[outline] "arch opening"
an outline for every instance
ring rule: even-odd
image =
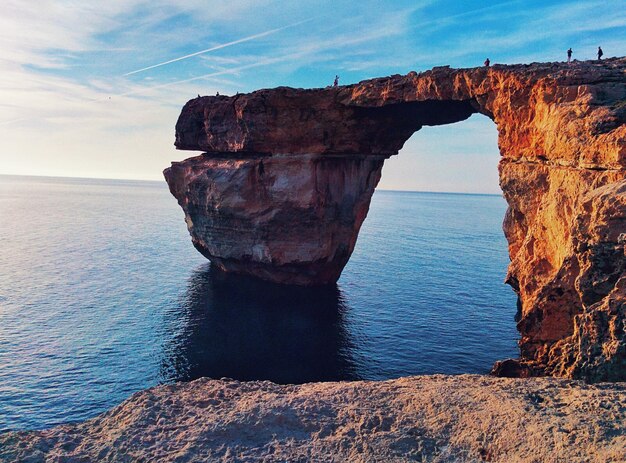
[[[504,282],[509,262],[507,241],[501,228],[507,205],[499,188],[497,167],[500,156],[497,144],[497,131],[494,122],[480,114],[447,126],[425,127],[412,135],[398,155],[386,160],[382,170],[382,177],[372,198],[367,218],[362,225],[356,247],[338,283],[348,299],[362,297],[350,289],[360,280],[377,281],[370,291],[359,286],[359,291],[367,291],[376,311],[390,312],[381,301],[392,301],[394,322],[385,334],[393,339],[387,346],[383,340],[372,341],[371,355],[375,358],[384,351],[390,370],[400,357],[408,360],[403,374],[487,372],[496,361],[506,357],[517,358],[519,334],[516,329],[517,294]],[[371,325],[362,329],[373,339],[377,336]],[[376,319],[367,310],[361,317]]]
[[[442,192],[447,192],[501,195],[497,166],[501,156],[498,147],[498,135],[496,126],[490,118],[479,113],[475,113],[466,119],[451,124],[425,127],[411,135],[397,155],[390,157],[384,164],[381,180],[377,188],[385,190]]]

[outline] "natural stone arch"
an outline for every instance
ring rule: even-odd
[[[185,104],[176,127],[176,145],[179,149],[202,150],[205,154],[173,165],[164,172],[170,188],[184,210],[194,245],[220,268],[285,283],[316,284],[335,282],[350,256],[385,159],[397,153],[407,139],[423,126],[458,122],[479,111],[492,119],[498,128],[500,184],[509,207],[503,224],[511,259],[507,280],[520,296],[521,362],[506,362],[496,367],[501,374],[526,375],[544,373],[593,379],[626,379],[624,244],[626,212],[626,111],[625,58],[593,63],[499,66],[457,70],[444,67],[425,72],[370,80],[351,86],[306,90],[283,87],[230,97],[200,97]]]

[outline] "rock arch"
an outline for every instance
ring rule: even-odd
[[[205,151],[199,156],[175,163],[163,172],[172,192],[183,209],[192,240],[197,249],[223,270],[250,274],[272,281],[306,285],[336,282],[352,251],[386,158],[395,155],[409,137],[424,126],[459,122],[478,112],[489,116],[498,127],[500,185],[509,207],[503,223],[511,260],[506,280],[519,295],[520,306],[521,360],[497,363],[496,373],[521,376],[544,374],[600,380],[626,380],[626,289],[624,245],[626,237],[626,58],[598,62],[498,66],[467,69],[435,68],[431,71],[375,79],[348,86],[306,90],[283,87],[234,96],[199,97],[185,104],[176,126],[176,145],[179,149]]]

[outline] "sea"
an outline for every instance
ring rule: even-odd
[[[420,374],[488,373],[495,360],[518,356],[515,322],[516,296],[504,282],[508,261],[507,244],[500,226],[507,206],[501,196],[407,192],[376,191],[352,257],[336,285],[322,288],[285,287],[218,272],[192,246],[181,210],[163,182],[0,176],[0,431],[37,429],[88,419],[124,401],[135,392],[156,385],[205,377],[297,383],[316,381],[381,380]]]

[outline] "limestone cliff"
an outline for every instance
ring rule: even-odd
[[[453,123],[480,112],[491,118],[497,126],[501,154],[500,183],[509,206],[504,223],[511,261],[506,281],[518,292],[521,361],[499,363],[494,370],[501,375],[550,374],[599,380],[626,380],[625,292],[626,168],[626,58],[598,62],[533,64],[462,69],[436,68],[430,71],[375,79],[348,86],[309,90],[280,88],[227,97],[200,97],[185,104],[176,127],[176,147],[204,151],[204,155],[174,164],[164,172],[171,191],[184,210],[194,245],[223,270],[252,274],[271,281],[300,284],[322,284],[336,281],[352,252],[385,158],[397,153],[407,139],[423,126]]]

